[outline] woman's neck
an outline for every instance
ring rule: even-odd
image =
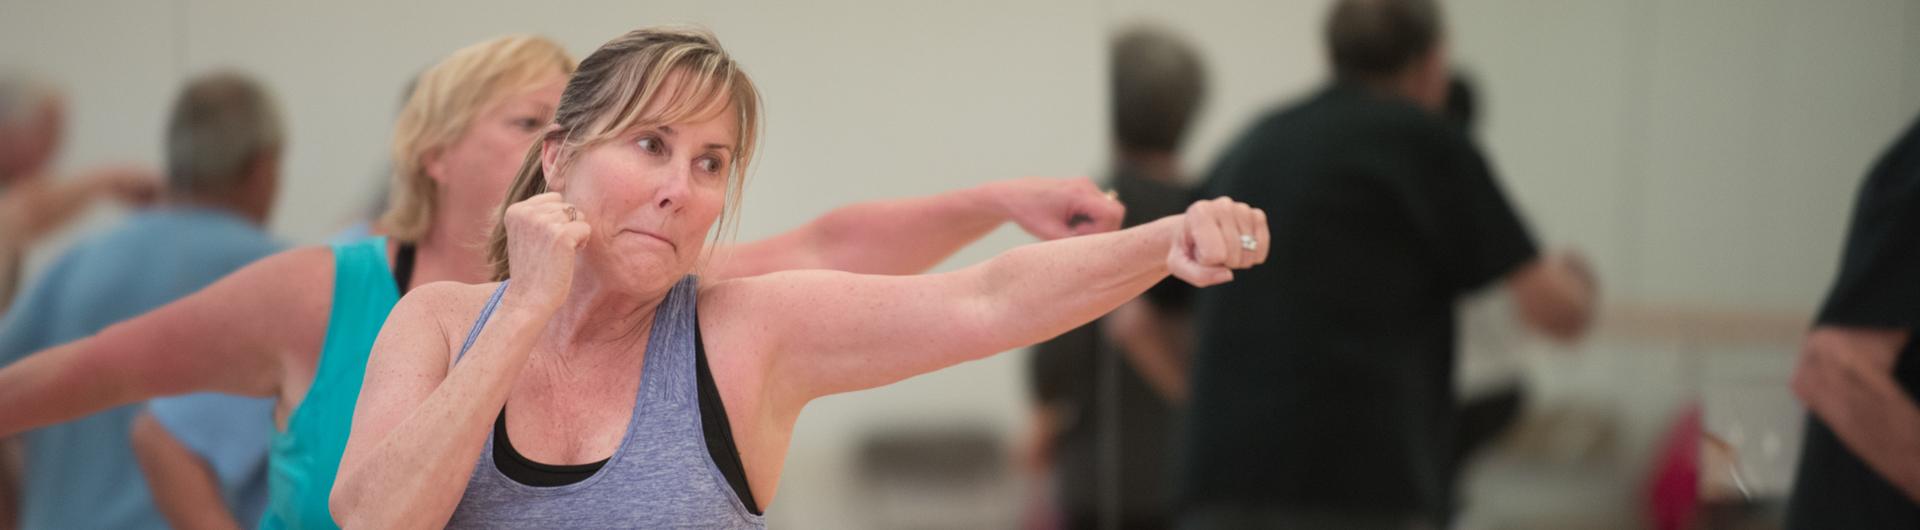
[[[608,286],[585,262],[576,262],[574,276],[566,299],[550,319],[540,341],[576,357],[609,354],[619,358],[624,353],[642,351],[650,334],[656,312],[670,290],[657,293],[637,294]]]
[[[436,213],[436,219],[424,238],[414,242],[416,254],[412,282],[414,286],[440,281],[451,281],[463,283],[483,283],[491,280],[490,268],[482,245],[468,234],[459,234],[452,228],[461,224],[445,218],[445,214]]]

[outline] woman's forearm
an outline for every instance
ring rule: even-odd
[[[30,355],[0,370],[0,437],[9,436],[40,427],[78,418],[117,406],[133,403],[153,396],[142,394],[143,385],[126,375],[127,367],[98,361],[88,352],[96,339],[89,338]]]
[[[867,274],[915,274],[929,269],[989,233],[1009,219],[1009,214],[990,184],[939,195],[859,204],[835,211],[819,220],[819,249],[827,268]]]
[[[1000,340],[987,348],[995,352],[1043,341],[1101,316],[1140,294],[1169,274],[1166,256],[1185,220],[1183,215],[1175,215],[1123,231],[1022,246],[982,264],[977,286],[987,332]]]
[[[928,270],[1005,223],[1014,222],[1030,234],[1043,240],[1110,231],[1118,227],[1125,209],[1086,179],[1027,178],[999,181],[932,196],[866,202],[838,208],[794,230],[760,241],[739,245],[719,253],[724,258],[704,274],[716,279],[747,277],[785,270],[824,269],[865,274],[893,275],[916,274]]]
[[[508,309],[511,305],[503,302],[471,349],[421,403],[387,432],[363,434],[380,437],[364,456],[349,454],[353,461],[344,464],[330,503],[336,520],[348,528],[436,528],[445,524],[456,506],[491,426],[526,361],[534,341],[548,318],[539,312]],[[365,407],[368,399],[363,396],[360,407]]]
[[[1004,223],[1009,217],[988,185],[932,196],[863,202],[834,209],[796,229],[764,240],[736,245],[722,251],[723,261],[707,274],[718,279],[754,276],[783,270],[824,269],[869,274],[912,274],[927,270]]]
[[[781,375],[773,402],[779,414],[793,414],[814,398],[884,385],[960,363],[1039,342],[1086,323],[1136,297],[1170,274],[1201,287],[1231,281],[1232,271],[1264,262],[1267,237],[1260,211],[1221,198],[1193,204],[1187,212],[1122,231],[1062,239],[1019,247],[963,270],[926,276],[892,277],[809,271],[749,278],[711,288],[702,303],[745,320],[762,319],[752,327],[774,352],[772,371]]]

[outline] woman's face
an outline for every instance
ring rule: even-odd
[[[426,174],[437,182],[439,191],[438,207],[446,209],[447,218],[457,224],[446,228],[461,242],[481,241],[491,228],[493,217],[506,194],[529,148],[554,117],[554,110],[564,88],[567,77],[555,71],[552,76],[496,101],[478,113],[459,139],[428,157]]]
[[[731,107],[712,117],[695,121],[643,127],[581,151],[559,179],[549,178],[549,185],[577,208],[593,229],[580,257],[614,288],[637,293],[662,292],[694,267],[701,254],[707,233],[724,208],[728,179],[738,145],[738,117]]]

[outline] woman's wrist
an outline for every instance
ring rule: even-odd
[[[1185,229],[1187,214],[1182,213],[1163,217],[1147,223],[1143,227],[1150,228],[1163,247],[1172,245],[1174,241],[1178,240],[1181,234]]]
[[[565,296],[534,292],[534,288],[518,283],[510,283],[495,309],[496,314],[506,316],[517,321],[537,321],[542,323],[556,313]]]
[[[1009,185],[1007,181],[993,181],[962,191],[969,210],[976,211],[992,217],[995,221],[1004,222],[1015,218],[1015,201],[1012,196],[1015,186]]]

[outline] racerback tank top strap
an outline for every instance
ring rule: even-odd
[[[493,439],[490,434],[469,478],[465,491],[447,528],[691,528],[764,529],[764,517],[750,513],[709,456],[699,416],[695,356],[697,277],[690,275],[677,282],[656,310],[640,374],[641,382],[622,441],[598,473],[580,482],[554,487],[529,486],[506,477],[493,463]],[[460,356],[473,346],[505,287],[504,281],[471,327]]]

